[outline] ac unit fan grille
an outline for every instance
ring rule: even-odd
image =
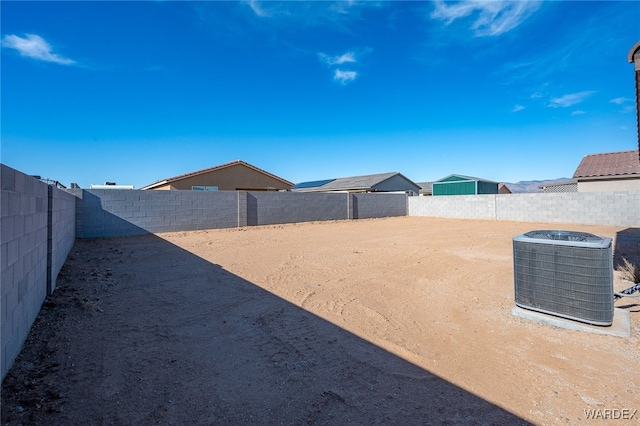
[[[549,244],[531,243],[514,240],[514,271],[516,304],[521,307],[540,311],[598,325],[611,325],[613,316],[612,254],[611,246],[600,248],[591,248]]]

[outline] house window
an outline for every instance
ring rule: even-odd
[[[218,191],[218,187],[216,186],[192,186],[192,190],[197,191]]]

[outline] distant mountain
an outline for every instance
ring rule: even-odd
[[[525,181],[521,181],[514,183],[503,183],[514,193],[538,193],[545,192],[539,188],[540,186],[560,183],[571,182],[574,180],[570,178],[556,178],[558,179],[541,180]]]

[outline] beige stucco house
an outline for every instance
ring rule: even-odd
[[[640,190],[640,158],[637,150],[632,151],[613,152],[598,154],[592,154],[584,156],[573,177],[577,182],[578,192],[615,191],[636,191]]]
[[[258,191],[269,191],[290,190],[293,183],[245,162],[240,160],[236,160],[228,163],[161,180],[141,188],[143,190],[235,190]]]

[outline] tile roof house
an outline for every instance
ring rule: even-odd
[[[143,190],[232,190],[265,191],[290,190],[293,183],[243,161],[235,159],[235,161],[161,180],[141,188]]]
[[[585,155],[575,172],[573,178],[578,182],[578,192],[611,191],[632,191],[640,190],[640,162],[637,149],[632,151],[613,152],[597,154]]]
[[[294,185],[290,190],[294,192],[407,192],[417,195],[420,190],[419,186],[398,172],[391,172],[378,174],[314,181],[301,183]]]

